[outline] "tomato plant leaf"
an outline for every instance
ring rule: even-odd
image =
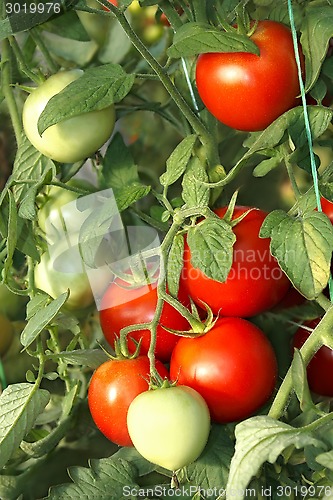
[[[95,369],[103,363],[109,359],[105,353],[100,349],[80,349],[68,352],[66,351],[55,354],[51,354],[47,355],[47,358],[56,360],[59,359],[69,364],[81,366],[87,366],[91,368]]]
[[[43,330],[54,318],[60,310],[65,303],[69,296],[69,291],[67,291],[54,300],[43,308],[38,310],[31,318],[25,327],[21,334],[20,341],[24,347],[28,347],[38,336]]]
[[[187,240],[191,253],[191,260],[193,267],[198,268],[208,277],[220,282],[225,282],[230,271],[233,258],[233,246],[236,240],[235,236],[230,225],[221,219],[208,218],[188,230]]]
[[[60,17],[56,17],[49,22],[43,24],[42,28],[46,31],[57,34],[59,36],[69,39],[83,42],[87,42],[91,40],[90,36],[88,34],[84,28],[77,15],[75,11],[68,11]]]
[[[332,6],[315,6],[310,4],[306,10],[306,14],[303,19],[303,23],[301,27],[301,37],[300,39],[306,60],[306,65],[305,70],[306,80],[305,87],[307,92],[315,83],[319,75],[322,63],[326,56],[330,40],[333,35],[333,17]]]
[[[267,416],[258,416],[247,419],[236,426],[235,434],[236,438],[236,444],[235,453],[231,461],[230,472],[227,487],[227,498],[234,498],[237,500],[243,500],[244,496],[244,492],[252,477],[257,473],[264,462],[274,463],[282,452],[291,445],[298,449],[303,448],[308,445],[313,445],[321,449],[325,448],[325,444],[315,438],[313,434],[304,428],[295,428],[285,423],[276,420]]]
[[[271,253],[278,261],[281,268],[287,275],[296,289],[300,291],[306,298],[313,300],[325,287],[329,279],[331,257],[333,248],[333,232],[332,225],[325,214],[316,212],[305,213],[302,217],[291,217],[281,210],[277,210],[270,213],[265,219],[260,232],[260,237],[271,237]]]
[[[160,468],[160,467],[147,460],[133,447],[122,447],[111,457],[114,459],[121,459],[125,461],[129,462],[134,465],[137,470],[140,477],[147,475],[152,472]]]
[[[316,460],[317,462],[325,467],[330,468],[328,469],[333,470],[333,450],[317,455]]]
[[[167,160],[166,165],[166,171],[160,177],[160,181],[163,186],[168,186],[172,184],[178,180],[185,171],[188,163],[192,155],[193,150],[197,137],[197,136],[193,134],[188,136],[179,143],[170,156]]]
[[[257,165],[253,171],[253,175],[256,177],[262,177],[280,165],[282,160],[282,155],[278,154],[277,154],[269,158],[262,161]]]
[[[259,50],[256,44],[250,40],[247,36],[235,33],[225,32],[219,30],[208,24],[200,23],[186,23],[177,31],[174,37],[173,43],[167,52],[169,57],[173,58],[188,57],[194,56],[198,54],[210,52],[250,52],[259,55]]]
[[[292,363],[291,367],[293,383],[293,387],[295,391],[297,397],[300,403],[301,410],[304,412],[308,410],[316,410],[315,406],[312,400],[307,380],[306,367],[304,363],[301,355],[298,349],[295,349]]]
[[[38,130],[41,135],[48,127],[67,119],[92,111],[104,109],[112,104],[120,101],[128,94],[131,89],[135,79],[135,75],[126,73],[120,65],[110,63],[102,66],[87,69],[83,75],[69,84],[64,89],[49,100],[38,120]]]
[[[19,446],[21,442],[33,426],[38,415],[43,411],[49,400],[49,392],[45,390],[39,389],[35,386],[27,383],[9,385],[3,392],[0,397],[0,468],[2,468]]]
[[[189,207],[200,207],[207,206],[209,201],[210,191],[209,187],[203,184],[202,182],[208,182],[208,177],[205,166],[199,158],[195,157],[190,161],[188,165],[182,181],[182,197],[188,208]]]
[[[116,459],[110,458],[95,460],[90,461],[90,469],[82,467],[70,467],[69,474],[74,483],[66,484],[51,488],[48,500],[66,500],[70,498],[92,499],[97,495],[100,500],[110,500],[110,498],[123,498],[124,487],[139,489],[139,487],[136,483],[137,470],[132,464],[120,458]],[[113,495],[110,497],[111,491]]]
[[[168,290],[171,295],[175,297],[178,297],[179,283],[180,277],[183,266],[184,240],[184,236],[178,233],[173,240],[169,253],[167,263],[167,278]]]
[[[191,484],[199,484],[205,490],[216,487],[217,484],[221,488],[225,488],[226,486],[229,473],[230,464],[234,451],[234,446],[225,427],[220,425],[213,424],[207,444],[202,454],[195,462],[187,466],[186,470],[186,474]],[[212,463],[216,465],[213,467],[208,466]]]
[[[132,183],[139,182],[138,171],[130,151],[125,144],[123,139],[120,133],[116,133],[109,144],[106,152],[104,158],[102,171],[106,186],[116,189],[124,188],[125,187]]]

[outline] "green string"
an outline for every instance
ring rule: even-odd
[[[321,205],[319,188],[318,177],[315,160],[313,149],[313,142],[306,101],[305,90],[302,77],[301,65],[299,51],[297,35],[292,6],[292,0],[288,0],[288,11],[292,35],[296,63],[297,65],[299,82],[301,93],[301,97],[304,115],[305,130],[309,148],[311,169],[318,212],[322,212],[322,207]],[[330,275],[328,283],[331,303],[333,301],[333,284],[332,275]]]

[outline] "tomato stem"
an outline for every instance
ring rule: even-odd
[[[330,334],[333,328],[333,306],[331,306],[325,314],[320,322],[302,346],[300,352],[303,358],[305,365],[307,365],[313,356],[325,343],[325,337]],[[278,391],[271,406],[268,416],[277,419],[282,417],[288,405],[288,401],[290,397],[293,387],[292,372],[290,367]]]
[[[30,35],[36,44],[39,48],[45,59],[52,73],[57,73],[59,70],[59,66],[53,59],[38,30],[38,28],[32,28],[30,31]]]

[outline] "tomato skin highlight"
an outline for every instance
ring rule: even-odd
[[[202,336],[195,338],[181,338],[173,352],[170,363],[170,378],[182,385],[187,385],[198,391],[204,398],[209,408],[212,420],[218,423],[225,423],[241,420],[250,416],[264,405],[272,395],[277,379],[277,363],[275,353],[268,339],[260,329],[248,321],[241,318],[232,318],[220,318],[212,329]]]
[[[233,248],[233,263],[226,281],[222,283],[209,278],[198,268],[194,268],[191,262],[191,253],[188,245],[185,241],[184,264],[182,275],[182,282],[189,295],[197,304],[202,306],[202,301],[209,305],[215,315],[219,314],[226,316],[251,317],[270,309],[282,300],[290,286],[290,281],[280,268],[276,260],[270,253],[270,238],[259,238],[260,228],[268,213],[258,209],[252,209],[233,229],[236,236],[236,241]],[[252,207],[236,206],[233,215],[234,220]],[[221,218],[225,215],[226,207],[213,210]]]
[[[114,128],[115,120],[115,111],[113,105],[98,111],[92,111],[78,115],[62,121],[46,129],[40,137],[37,126],[39,117],[50,99],[68,85],[82,76],[84,72],[80,68],[67,71],[61,71],[51,76],[31,93],[26,100],[23,107],[23,127],[30,142],[44,155],[59,162],[72,163],[83,160],[98,150],[109,138]]]
[[[157,294],[156,283],[152,285],[135,288],[124,287],[125,283],[117,277],[106,291],[101,302],[100,321],[104,336],[112,347],[121,329],[127,326],[137,324],[149,322],[153,319],[155,313],[157,301]],[[185,318],[170,305],[168,303],[164,303],[162,312],[159,324],[157,328],[157,336],[155,353],[157,358],[163,362],[168,362],[174,347],[179,340],[179,336],[169,332],[162,327],[164,326],[171,329],[184,330],[188,330],[190,326]],[[151,335],[149,330],[140,330],[129,333],[127,337],[129,352],[131,353],[135,352],[136,344],[133,339],[137,342],[141,339],[141,343],[140,354],[147,354],[150,344],[150,339]],[[188,305],[189,301],[187,295],[180,290],[179,299],[184,305]]]
[[[298,104],[298,97],[300,93],[298,74],[294,53],[291,31],[286,25],[273,21],[265,20],[258,22],[258,26],[250,38],[259,47],[260,55],[242,52],[228,53],[204,53],[199,56],[196,68],[196,82],[199,94],[206,107],[218,120],[232,128],[244,131],[256,131],[263,130],[282,114]],[[300,50],[301,63],[304,68],[304,56]]]
[[[133,359],[127,359],[111,360],[107,361],[98,367],[94,373],[91,379],[88,391],[88,402],[90,411],[93,419],[96,425],[103,434],[111,441],[121,446],[133,446],[127,427],[127,413],[129,406],[135,397],[141,393],[148,390],[148,384],[150,365],[148,357],[144,356],[140,356]],[[168,377],[168,372],[164,365],[158,360],[156,360],[156,369],[163,379]]]
[[[210,419],[208,407],[198,392],[188,387],[179,385],[174,387],[160,388],[142,393],[130,405],[127,417],[127,425],[135,447],[144,458],[169,470],[174,471],[191,463],[200,456],[208,440],[210,429]]]
[[[311,359],[307,366],[307,378],[310,390],[319,395],[329,397],[333,397],[333,350],[326,346],[322,346]],[[292,347],[295,348],[300,349],[310,335],[309,331],[299,327],[295,334],[292,343]],[[318,318],[304,323],[304,325],[313,329],[317,326],[321,318]]]

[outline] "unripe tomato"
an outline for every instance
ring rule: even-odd
[[[58,244],[56,248],[56,259],[50,257],[49,253],[45,252],[41,257],[40,262],[36,264],[34,274],[36,287],[50,295],[51,297],[56,298],[69,289],[70,293],[69,298],[64,306],[70,310],[81,310],[91,305],[94,299],[87,275],[84,273],[78,249],[74,246],[69,249],[67,241]]]
[[[177,386],[146,391],[135,398],[129,408],[127,418],[128,430],[134,445],[138,452],[149,461],[172,471],[179,469],[195,461],[201,454],[207,442],[210,430],[210,419],[208,407],[198,392],[187,386]]]
[[[244,131],[254,131],[263,130],[282,114],[298,104],[300,91],[297,66],[295,59],[292,35],[288,27],[275,21],[265,20],[259,22],[254,32],[250,38],[258,47],[260,51],[259,55],[243,52],[204,53],[199,56],[196,69],[196,81],[199,94],[206,107],[218,120],[232,128]],[[300,50],[301,63],[304,67],[304,56]]]
[[[107,361],[98,367],[91,379],[88,392],[88,402],[90,411],[93,419],[96,425],[99,429],[108,439],[121,446],[133,446],[132,441],[128,433],[127,424],[127,412],[130,404],[137,395],[148,390],[148,383],[150,368],[150,363],[147,356],[138,356],[137,358],[129,359],[117,359]],[[156,360],[156,369],[162,378],[168,378],[168,371],[160,361]]]
[[[44,233],[48,233],[52,240],[56,240],[60,238],[64,231],[70,234],[76,233],[80,231],[81,226],[87,217],[87,211],[83,212],[77,209],[75,202],[78,198],[79,194],[61,187],[51,186],[47,190],[44,202],[38,211],[38,222],[40,227]],[[81,180],[72,180],[67,183],[71,186],[86,188],[88,189],[92,187],[88,182]]]
[[[322,346],[316,353],[307,365],[307,378],[310,389],[317,394],[328,397],[333,397],[333,350],[326,346]],[[293,348],[297,348],[300,349],[307,339],[311,332],[303,328],[299,328],[296,332],[292,344]],[[314,320],[304,323],[304,325],[312,329],[316,327],[320,321],[321,317]]]
[[[13,339],[14,331],[13,325],[12,324],[8,318],[2,314],[0,314],[0,357],[5,354],[9,347]]]
[[[32,144],[44,155],[59,162],[72,163],[83,160],[98,150],[107,140],[113,131],[115,120],[115,111],[113,105],[101,110],[87,112],[60,122],[50,127],[40,136],[37,126],[39,117],[50,99],[72,82],[83,75],[83,71],[79,69],[63,71],[53,75],[33,91],[26,100],[23,107],[23,124],[26,135]]]
[[[185,243],[184,260],[184,266],[182,274],[182,282],[192,299],[200,306],[202,301],[210,306],[214,314],[219,314],[226,316],[251,317],[270,309],[281,301],[290,287],[290,282],[279,266],[275,258],[270,253],[270,238],[259,238],[259,232],[262,224],[267,215],[263,210],[253,209],[237,224],[232,228],[237,240],[233,247],[233,262],[228,276],[225,282],[219,282],[207,277],[200,269],[193,267],[191,260],[191,252],[189,246]],[[232,216],[234,220],[246,212],[250,207],[236,206]],[[214,210],[216,214],[221,218],[225,215],[226,207]]]

